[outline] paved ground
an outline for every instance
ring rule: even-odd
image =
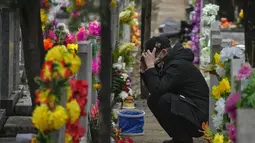
[[[145,123],[144,127],[145,133],[143,136],[135,136],[131,137],[134,141],[134,143],[161,143],[165,140],[169,140],[170,138],[163,130],[153,115],[149,109],[147,105],[146,100],[139,100],[135,103],[137,104],[136,108],[145,111]],[[194,143],[205,143],[202,138],[198,139],[194,139]]]

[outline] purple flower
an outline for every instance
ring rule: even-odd
[[[242,80],[247,79],[250,75],[251,77],[251,75],[253,71],[253,70],[250,64],[248,63],[246,63],[242,65],[240,69],[236,78],[238,80]]]
[[[236,137],[237,133],[236,128],[234,124],[227,124],[226,126],[228,133],[228,135],[231,141],[234,142],[236,141]]]
[[[237,109],[236,105],[240,98],[240,93],[236,92],[237,93],[232,93],[228,98],[226,102],[225,108],[225,112],[228,113],[229,117],[233,120],[236,120],[236,109]]]
[[[198,64],[199,62],[199,57],[197,56],[195,56],[193,62],[194,64]]]
[[[88,27],[89,35],[92,36],[100,36],[101,28],[101,26],[99,22],[95,21],[88,23]]]
[[[57,40],[55,39],[57,38],[53,30],[49,30],[48,35],[49,38],[53,40]]]

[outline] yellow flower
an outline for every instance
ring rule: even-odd
[[[42,24],[42,31],[46,30],[45,29],[45,24]]]
[[[44,9],[40,9],[40,13],[41,21],[44,25],[47,21],[48,19],[48,17]]]
[[[67,44],[67,49],[74,51],[77,51],[78,49],[78,44]]]
[[[71,86],[70,86],[66,87],[67,100],[71,100],[70,99],[72,95],[72,90]]]
[[[61,128],[62,126],[66,124],[66,121],[68,117],[66,112],[65,108],[61,107],[63,106],[57,105],[59,106],[56,106],[55,110],[51,112],[50,113],[48,119],[49,117],[49,123],[52,128],[52,129],[57,130]]]
[[[45,59],[47,61],[61,61],[63,60],[63,56],[68,52],[66,48],[64,47],[66,46],[61,45],[63,46],[56,46],[50,49],[47,53]]]
[[[36,97],[36,102],[45,103],[48,101],[48,95],[50,94],[51,90],[49,89],[46,89],[37,91],[36,92],[37,99]]]
[[[217,53],[215,53],[214,58],[215,64],[221,67],[225,67],[224,66],[221,62],[220,55]]]
[[[214,143],[224,143],[224,136],[219,134],[218,132],[214,137],[213,142]]]
[[[74,123],[78,118],[79,120],[80,114],[80,110],[81,112],[80,107],[77,101],[75,99],[71,101],[72,102],[67,103],[67,111],[69,115],[70,120],[71,118],[71,123]]]
[[[111,0],[110,6],[111,8],[115,8],[117,5],[117,4],[116,0]]]
[[[48,100],[49,104],[54,105],[56,100],[56,95],[50,94],[48,98]]]
[[[228,80],[228,79],[225,78],[221,80],[219,84],[220,92],[222,93],[227,92],[225,93],[230,93],[231,87],[230,88],[230,84]]]
[[[77,73],[80,67],[81,63],[81,59],[76,54],[72,54],[71,53],[67,54],[65,57],[64,55],[64,59],[65,63],[70,64],[70,69],[72,73]]]
[[[49,130],[50,128],[48,123],[49,115],[49,108],[44,104],[41,105],[36,107],[34,111],[33,112],[32,118],[32,122],[36,128],[43,132],[44,131]]]
[[[65,134],[65,143],[72,143],[72,136],[70,134],[66,133]]]
[[[212,95],[217,101],[220,97],[221,99],[221,92],[219,86],[215,86],[215,84],[212,89]]]
[[[244,13],[243,9],[242,9],[239,14],[239,17],[243,19],[244,17]]]
[[[94,84],[93,87],[95,89],[100,89],[101,88],[101,84]]]

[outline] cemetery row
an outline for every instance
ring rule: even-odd
[[[251,65],[245,62],[245,57],[244,50],[251,47],[245,47],[242,42],[237,43],[232,39],[228,39],[234,36],[232,35],[224,38],[227,34],[220,30],[221,23],[215,20],[218,13],[219,7],[216,5],[209,4],[201,9],[201,20],[198,34],[200,39],[197,42],[200,48],[200,68],[206,79],[210,88],[210,114],[209,123],[203,123],[202,125],[204,136],[203,136],[206,141],[212,143],[227,143],[231,142],[233,143],[254,142],[253,134],[254,130],[252,121],[250,120],[254,115],[254,101],[253,101],[255,89],[253,86],[254,84],[255,74]]]
[[[101,88],[99,76],[99,72],[101,64],[100,55],[101,37],[100,39],[101,26],[99,21],[93,21],[85,23],[75,23],[82,15],[82,7],[86,4],[72,1],[65,3],[52,3],[49,1],[42,1],[41,10],[41,18],[43,34],[44,49],[47,53],[39,76],[35,78],[38,88],[33,99],[36,106],[34,110],[32,109],[32,102],[29,96],[24,98],[25,86],[18,86],[25,83],[20,82],[19,72],[23,70],[24,62],[22,48],[20,44],[20,31],[17,11],[11,11],[7,8],[3,9],[1,13],[0,34],[1,54],[1,74],[4,79],[5,83],[1,82],[1,109],[0,124],[1,136],[16,137],[21,140],[30,140],[34,143],[51,141],[55,143],[72,142],[99,142],[99,102],[97,98]],[[110,6],[112,13],[112,43],[113,55],[112,86],[113,84],[111,105],[112,111],[116,105],[121,103],[123,108],[134,109],[134,98],[132,93],[131,80],[130,76],[133,72],[134,59],[140,46],[140,33],[138,19],[134,1],[125,1],[117,2],[113,0]],[[111,119],[112,125],[112,138],[113,142],[133,141],[129,138],[122,138],[121,131],[117,125],[116,113],[125,114],[118,111],[120,107],[114,113]],[[31,121],[29,114],[33,111]],[[72,30],[77,28],[78,31]],[[142,131],[138,129],[140,134]]]

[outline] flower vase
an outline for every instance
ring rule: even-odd
[[[237,142],[240,143],[250,143],[255,142],[255,138],[254,134],[255,130],[255,122],[253,120],[255,117],[255,109],[249,108],[251,109],[249,109],[242,108],[237,110]]]

